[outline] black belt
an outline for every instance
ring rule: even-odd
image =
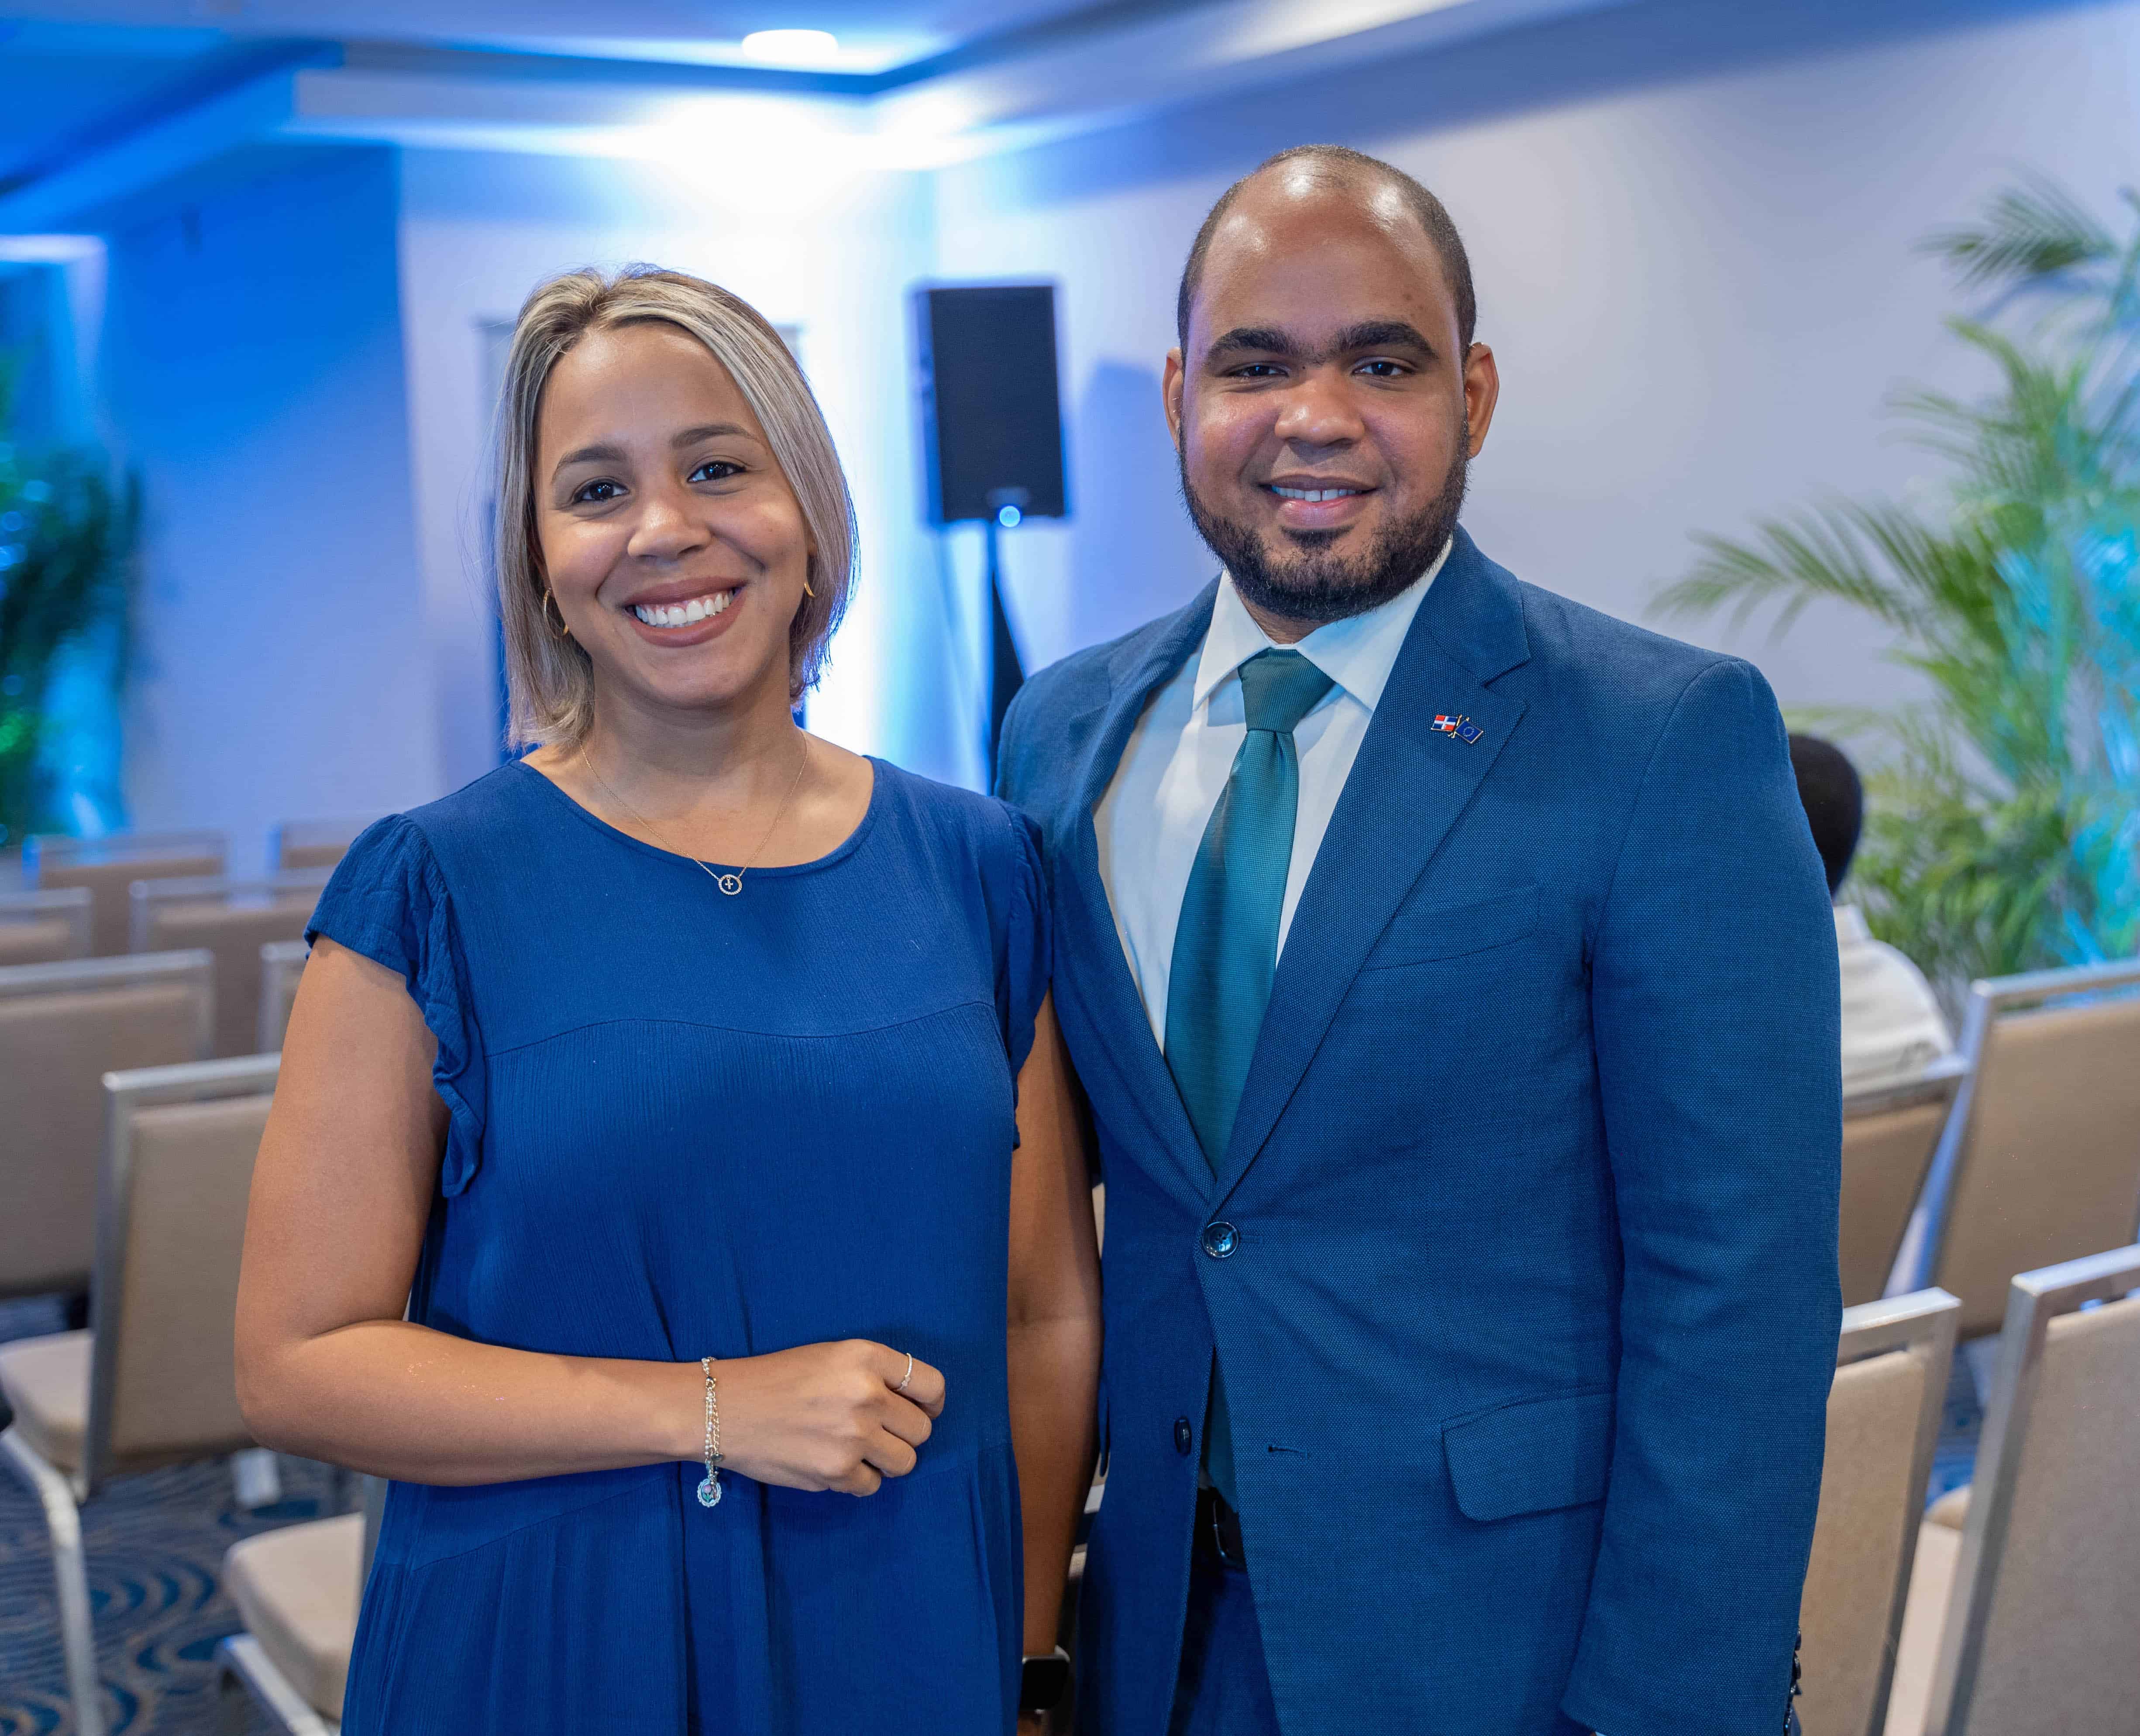
[[[1215,1488],[1204,1488],[1199,1489],[1195,1518],[1195,1547],[1202,1554],[1225,1567],[1238,1570],[1245,1569],[1245,1555],[1239,1515]]]

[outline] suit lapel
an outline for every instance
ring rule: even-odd
[[[1290,927],[1219,1181],[1213,1210],[1241,1180],[1295,1091],[1362,963],[1484,780],[1526,709],[1521,701],[1493,692],[1487,683],[1529,656],[1514,579],[1484,557],[1460,529],[1449,558],[1429,591],[1399,655],[1321,845]],[[1470,743],[1435,729],[1437,714],[1464,714],[1481,733]]]
[[[1082,936],[1084,944],[1057,946],[1058,991],[1068,983],[1092,1021],[1107,1062],[1115,1069],[1122,1095],[1143,1117],[1164,1160],[1156,1173],[1200,1213],[1210,1191],[1210,1171],[1158,1044],[1122,944],[1100,870],[1092,812],[1116,773],[1129,738],[1152,693],[1180,669],[1208,630],[1216,587],[1215,581],[1180,612],[1125,642],[1110,664],[1110,692],[1102,704],[1071,720],[1064,746],[1077,760],[1077,770],[1053,826],[1058,842],[1057,890],[1062,910],[1058,934]]]

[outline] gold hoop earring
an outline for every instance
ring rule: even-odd
[[[545,628],[548,629],[550,617],[554,608],[557,613],[557,625],[552,635],[561,640],[567,640],[571,638],[570,630],[563,621],[561,609],[555,605],[553,591],[546,587],[542,596],[542,615]]]
[[[806,597],[814,599],[816,594],[806,576],[803,585]]]

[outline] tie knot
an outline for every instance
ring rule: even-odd
[[[1297,651],[1270,650],[1259,654],[1242,664],[1239,672],[1243,690],[1246,728],[1288,735],[1332,687],[1332,679]]]

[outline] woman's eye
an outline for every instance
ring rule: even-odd
[[[743,467],[733,461],[724,459],[709,460],[695,468],[687,479],[691,482],[712,481],[715,482],[726,480],[734,476],[743,473]]]
[[[582,485],[572,497],[574,503],[607,503],[620,497],[622,492],[619,484],[610,479],[598,479]]]

